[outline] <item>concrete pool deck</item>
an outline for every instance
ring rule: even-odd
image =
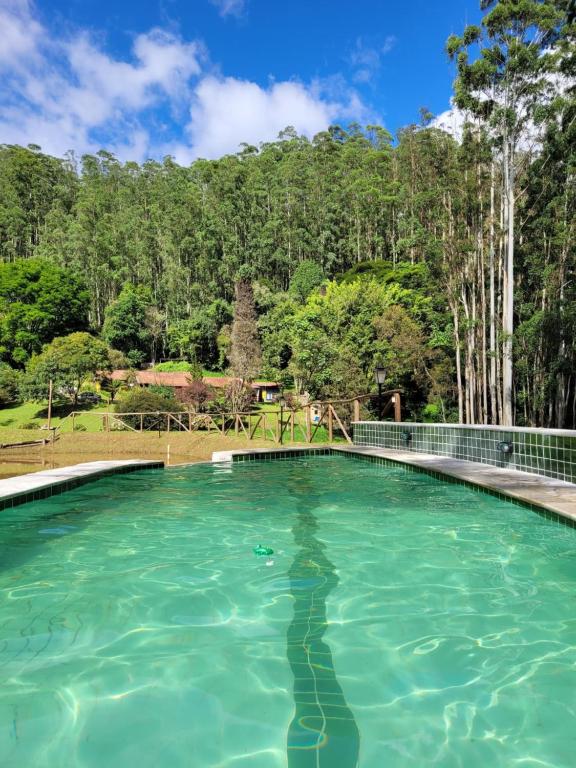
[[[353,446],[330,446],[310,448],[280,448],[265,450],[224,451],[213,454],[213,462],[233,461],[235,456],[261,457],[271,456],[275,453],[285,457],[300,453],[329,452],[379,458],[416,468],[425,472],[469,484],[525,504],[541,508],[576,524],[576,484],[539,475],[515,470],[504,469],[481,463],[395,449]]]
[[[99,461],[82,463],[66,467],[41,471],[33,473],[0,480],[0,509],[10,507],[58,494],[82,484],[106,475],[131,472],[137,470],[163,468],[165,464],[161,461],[141,460],[120,460],[116,461]]]

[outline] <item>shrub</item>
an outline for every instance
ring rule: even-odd
[[[210,401],[214,399],[211,389],[203,382],[199,380],[193,380],[188,387],[182,390],[180,397],[181,402],[191,406],[197,412],[202,412]]]
[[[137,388],[130,391],[123,399],[120,403],[116,404],[115,410],[119,415],[129,413],[138,413],[151,414],[143,417],[143,429],[154,429],[159,427],[159,419],[155,414],[159,412],[178,412],[183,410],[182,406],[175,399],[171,393],[169,397],[146,389]],[[140,426],[140,415],[136,416],[125,416],[122,420],[137,430]],[[162,421],[159,428],[163,428]]]
[[[32,421],[30,422],[25,422],[21,424],[20,423],[19,429],[26,430],[32,430],[39,429],[41,423]]]
[[[19,384],[20,377],[19,372],[13,369],[8,365],[0,362],[0,406],[16,402],[18,398]]]

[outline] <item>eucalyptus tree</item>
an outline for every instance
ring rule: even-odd
[[[481,0],[481,8],[485,13],[480,26],[469,25],[461,36],[451,35],[447,42],[447,51],[450,57],[457,60],[457,78],[455,84],[455,104],[489,127],[502,171],[504,203],[504,224],[506,247],[502,317],[503,347],[503,393],[502,424],[513,424],[513,372],[512,345],[514,325],[514,264],[516,209],[518,189],[517,175],[519,160],[540,116],[543,104],[552,100],[557,87],[554,79],[559,59],[554,48],[560,36],[565,17],[558,0]]]

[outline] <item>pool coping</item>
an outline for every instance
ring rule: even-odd
[[[106,475],[132,472],[145,469],[157,469],[164,468],[164,462],[155,460],[116,460],[114,461],[103,461],[87,462],[60,468],[45,470],[0,480],[0,510],[56,495]]]
[[[491,465],[429,454],[404,451],[397,449],[356,446],[342,446],[327,445],[311,448],[287,448],[223,451],[214,453],[212,459],[214,463],[230,462],[263,458],[287,458],[294,455],[341,454],[393,463],[417,469],[435,477],[476,487],[501,498],[507,499],[539,511],[543,510],[572,525],[576,525],[576,484],[532,473],[495,467]]]

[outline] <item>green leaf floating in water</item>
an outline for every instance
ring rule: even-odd
[[[267,556],[271,555],[275,552],[272,548],[264,546],[260,544],[258,546],[254,547],[253,551],[255,555],[260,556]]]

